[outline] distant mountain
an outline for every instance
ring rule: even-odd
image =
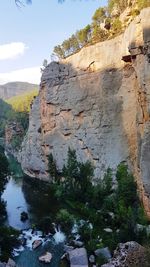
[[[0,85],[0,98],[4,100],[11,98],[11,97],[23,94],[23,93],[31,91],[35,89],[38,89],[38,85],[25,82],[12,82],[2,85]]]

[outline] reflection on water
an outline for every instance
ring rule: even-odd
[[[55,267],[59,266],[61,255],[62,257],[63,251],[63,245],[61,244],[58,245],[53,242],[49,242],[44,246],[42,246],[37,249],[32,251],[28,249],[24,250],[19,257],[16,257],[16,263],[17,263],[19,267],[45,267],[43,266],[51,267]],[[52,255],[52,259],[50,264],[48,264],[40,263],[38,259],[39,257],[40,256],[46,252],[47,251],[49,251]]]
[[[20,215],[22,211],[24,211],[28,212],[28,206],[23,193],[22,188],[22,179],[20,179],[14,180],[13,177],[11,177],[2,196],[3,198],[7,203],[7,217],[8,215],[7,222],[8,224],[13,227],[20,230],[23,229],[29,228],[30,227],[30,223],[28,219],[26,222],[22,222],[20,219]]]
[[[11,172],[11,177],[8,182],[6,186],[5,190],[3,194],[3,198],[7,203],[7,208],[6,206],[8,216],[7,220],[7,224],[15,228],[20,230],[29,228],[33,224],[37,224],[41,221],[46,217],[51,218],[51,222],[55,220],[55,215],[59,208],[59,206],[56,200],[53,195],[53,192],[49,185],[36,179],[32,179],[24,176],[21,170],[20,166],[13,157],[9,157],[10,166]],[[59,267],[60,259],[63,253],[63,243],[57,244],[54,239],[53,239],[44,245],[35,250],[31,250],[28,248],[21,252],[19,256],[14,259],[18,263],[19,267],[41,267],[45,266],[45,264],[39,262],[38,257],[47,251],[51,252],[53,256],[51,263],[46,265],[53,267]],[[22,211],[26,211],[29,215],[29,219],[25,222],[21,222],[20,215]]]
[[[59,204],[57,203],[56,199],[53,194],[53,190],[51,188],[47,183],[39,181],[38,179],[35,179],[24,176],[20,167],[20,164],[11,156],[9,160],[11,172],[11,177],[8,182],[5,190],[2,197],[7,203],[8,224],[13,227],[17,229],[25,229],[29,228],[33,224],[38,224],[45,218],[49,218],[55,222],[55,215],[59,208]],[[22,211],[28,212],[29,218],[26,222],[20,222],[20,215]]]

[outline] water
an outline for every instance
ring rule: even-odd
[[[10,166],[11,170],[11,176],[7,184],[4,192],[2,197],[7,203],[6,207],[8,216],[7,217],[7,224],[19,230],[27,229],[31,227],[36,224],[43,225],[43,221],[47,220],[51,222],[54,222],[56,214],[59,209],[59,205],[53,195],[53,192],[49,186],[43,182],[25,177],[22,172],[20,166],[13,157],[9,157]],[[57,233],[53,233],[46,241],[45,238],[41,237],[43,244],[38,248],[32,251],[32,242],[37,239],[40,239],[39,233],[31,233],[31,230],[25,231],[24,236],[27,240],[26,246],[21,248],[22,252],[17,253],[15,254],[19,256],[14,257],[15,260],[19,267],[42,267],[46,265],[39,262],[38,257],[47,251],[52,252],[52,259],[50,264],[46,264],[47,267],[58,267],[60,264],[60,259],[63,253],[63,243],[65,240],[65,236],[59,229],[57,230],[55,229]],[[22,211],[28,212],[29,219],[23,223],[20,219],[20,215]]]
[[[30,221],[28,220],[24,222],[23,223],[20,219],[20,215],[22,211],[28,212],[28,205],[25,199],[22,189],[22,179],[19,179],[19,178],[16,180],[11,177],[2,196],[3,198],[7,203],[7,224],[19,230],[24,229],[26,229],[30,227]]]

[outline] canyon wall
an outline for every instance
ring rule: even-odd
[[[131,23],[123,34],[113,39],[84,48],[78,53],[71,56],[61,62],[53,62],[46,67],[42,76],[39,95],[33,105],[30,116],[30,123],[27,135],[23,143],[20,158],[24,171],[31,176],[46,180],[50,179],[47,173],[47,156],[52,153],[57,164],[58,169],[61,170],[67,158],[68,146],[76,150],[78,160],[83,161],[90,160],[93,164],[95,168],[95,179],[102,177],[108,167],[115,169],[118,164],[123,161],[127,162],[134,173],[137,180],[139,189],[148,213],[149,209],[150,179],[150,79],[150,7],[142,11]]]

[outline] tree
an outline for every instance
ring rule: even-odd
[[[79,43],[76,35],[74,34],[69,38],[70,42],[71,52],[74,53],[80,49]]]
[[[65,58],[65,54],[63,49],[61,45],[57,45],[59,46],[55,46],[53,51],[56,56],[60,59],[61,59]]]
[[[94,43],[106,40],[107,36],[107,32],[100,27],[98,26],[100,25],[94,24],[93,24],[92,39],[92,40]]]
[[[48,157],[48,171],[50,175],[50,176],[53,180],[53,182],[56,182],[58,177],[58,174],[55,160],[54,159],[52,153],[50,153],[50,155]]]
[[[106,17],[106,9],[102,7],[101,7],[97,9],[94,14],[92,18],[95,23],[99,25],[103,22]]]
[[[88,43],[89,40],[91,36],[90,34],[91,32],[91,27],[92,26],[88,25],[86,27],[78,31],[76,34],[80,44],[80,47],[82,47],[87,43]]]

